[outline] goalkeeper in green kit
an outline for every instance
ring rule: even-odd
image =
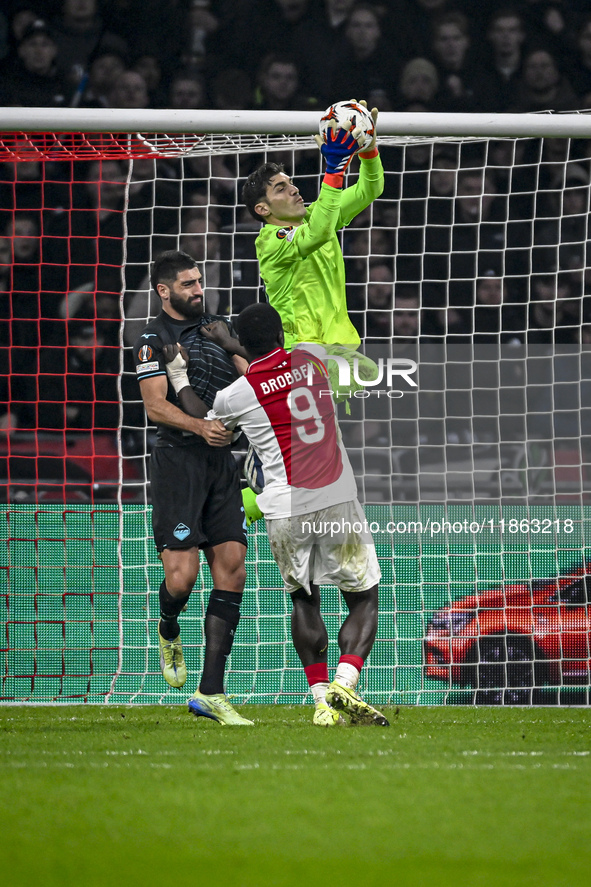
[[[363,133],[350,125],[339,128],[333,119],[324,139],[314,136],[327,164],[319,198],[307,209],[297,187],[280,163],[266,162],[249,175],[242,190],[243,201],[253,217],[264,224],[256,240],[257,256],[269,303],[280,313],[285,336],[285,348],[289,350],[302,343],[321,346],[318,356],[322,359],[331,356],[345,359],[349,365],[350,384],[339,390],[338,365],[334,359],[326,362],[335,401],[348,400],[352,391],[362,386],[354,380],[353,368],[356,361],[358,378],[373,379],[377,378],[377,368],[373,362],[356,350],[360,344],[360,338],[348,315],[344,261],[337,232],[377,198],[384,189],[384,170],[376,147],[375,126],[379,112],[375,107],[371,112],[374,124],[374,136],[369,146],[362,151]],[[251,447],[244,468],[250,489],[243,490],[243,502],[248,525],[262,516],[254,495],[261,491],[265,481],[259,461]],[[354,186],[343,189],[344,173],[356,153],[361,159],[359,179]]]
[[[307,209],[297,187],[280,164],[267,162],[250,174],[242,190],[243,201],[253,217],[264,223],[256,242],[256,251],[269,303],[280,313],[285,333],[285,346],[288,350],[300,343],[315,343],[324,346],[328,355],[344,357],[351,366],[351,385],[339,392],[337,382],[338,370],[335,361],[328,361],[328,368],[336,400],[346,399],[357,386],[353,377],[353,358],[357,359],[358,374],[361,378],[376,379],[377,370],[373,362],[357,351],[360,338],[347,313],[344,261],[337,233],[381,194],[384,187],[384,172],[374,138],[368,148],[359,151],[364,135],[354,128],[338,128],[334,120],[324,142],[319,135],[315,137],[326,162],[326,170],[318,199]],[[343,174],[356,153],[361,158],[359,179],[353,186],[343,189]],[[378,111],[374,108],[371,112],[375,127]]]

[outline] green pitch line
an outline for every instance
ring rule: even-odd
[[[374,885],[458,887],[583,887],[589,883],[591,800],[591,712],[587,709],[387,708],[392,727],[313,728],[311,706],[247,706],[254,728],[229,728],[191,717],[177,706],[62,706],[56,707],[0,707],[0,870],[10,874],[11,887],[104,887],[115,882],[130,887],[166,884],[218,884],[224,887],[352,887]]]

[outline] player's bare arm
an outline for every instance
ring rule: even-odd
[[[148,417],[153,424],[163,424],[201,436],[210,446],[221,447],[228,445],[231,440],[231,435],[217,419],[213,421],[194,416],[184,411],[167,400],[168,384],[166,376],[160,375],[141,380],[139,384],[142,397]],[[198,402],[203,404],[204,416],[208,409],[189,387],[183,390],[190,391]]]
[[[178,343],[163,345],[163,356],[166,363],[167,376],[176,393],[181,410],[191,416],[202,419],[207,415],[207,407],[203,400],[195,393],[190,384],[187,372],[189,358],[185,348]]]

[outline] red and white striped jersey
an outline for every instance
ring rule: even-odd
[[[341,442],[332,395],[325,368],[314,355],[300,348],[288,353],[281,347],[252,362],[245,375],[217,393],[209,418],[219,418],[229,429],[242,428],[262,462],[265,481],[264,491],[256,498],[259,506],[267,518],[281,518],[300,515],[355,499],[357,495],[355,479],[345,450]]]

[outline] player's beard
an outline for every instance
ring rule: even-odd
[[[189,319],[194,319],[200,317],[203,313],[203,296],[201,296],[199,302],[193,302],[182,297],[171,291],[169,299],[170,306],[180,314]]]

